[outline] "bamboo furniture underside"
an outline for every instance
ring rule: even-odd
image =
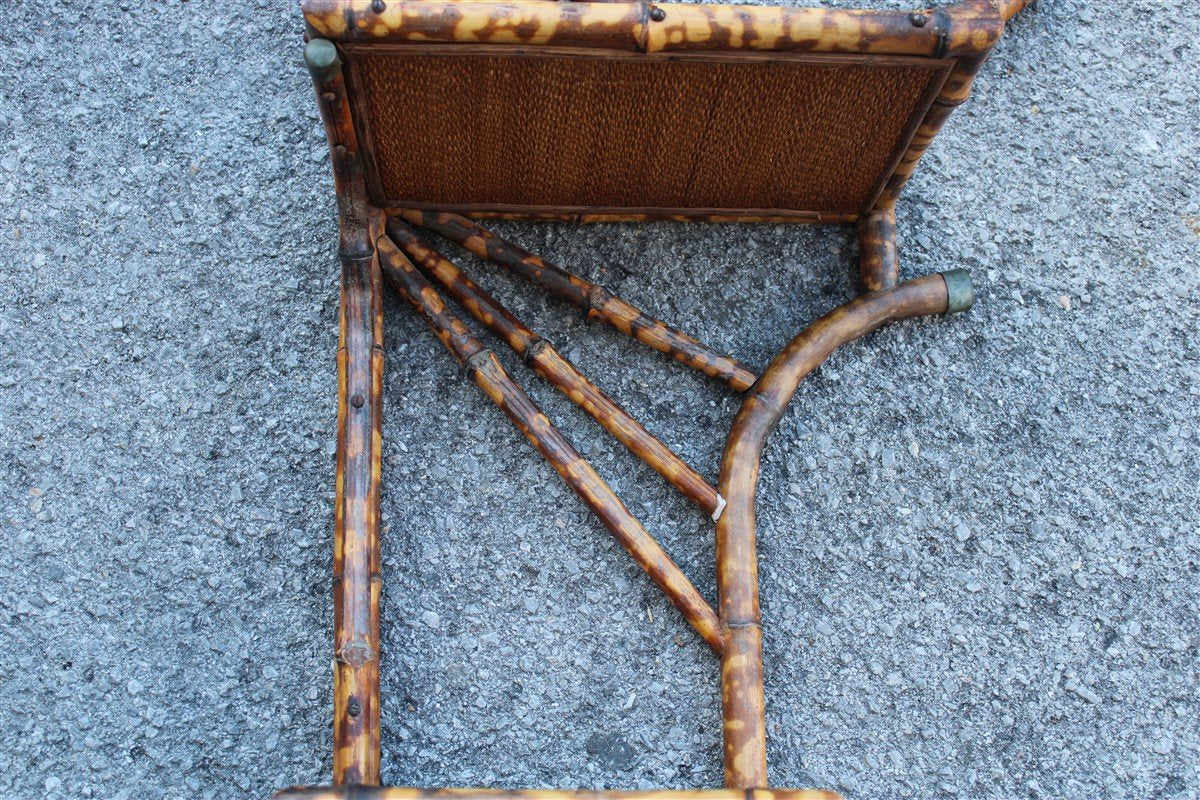
[[[614,2],[302,0],[308,31],[305,53],[330,146],[340,225],[341,296],[334,550],[334,665],[333,786],[284,789],[277,798],[408,800],[804,800],[838,797],[829,791],[768,789],[761,619],[757,578],[755,494],[763,446],[801,382],[839,347],[897,319],[964,311],[973,301],[970,278],[961,269],[900,282],[896,245],[896,203],[903,187],[953,108],[960,104],[1007,22],[1028,0],[970,0],[939,9],[908,12]],[[379,618],[383,288],[385,281],[420,315],[473,382],[514,424],[635,560],[721,660],[725,789],[647,792],[380,788]],[[533,220],[702,220],[716,222],[825,222],[857,225],[863,294],[826,314],[796,336],[760,374],[596,285],[495,235],[473,220],[487,218]],[[745,395],[728,436],[716,484],[709,482],[571,364],[562,354],[436,248],[439,237],[489,260],[600,322]],[[448,302],[447,297],[716,522],[717,604],[713,607]]]

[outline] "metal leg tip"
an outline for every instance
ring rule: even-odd
[[[336,47],[331,41],[317,38],[309,41],[305,47],[304,54],[306,64],[314,79],[321,80],[328,80],[339,70],[341,65]]]
[[[974,293],[973,284],[969,272],[964,269],[956,269],[940,273],[945,283],[947,291],[947,305],[946,314],[952,314],[967,311],[974,303]]]
[[[717,494],[717,502],[714,510],[711,515],[712,521],[718,521],[720,518],[728,502],[719,494]]]

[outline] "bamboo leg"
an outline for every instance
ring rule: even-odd
[[[724,645],[715,612],[661,547],[628,510],[607,484],[511,378],[497,359],[447,307],[437,291],[386,236],[380,236],[377,246],[384,272],[406,299],[426,320],[434,332],[455,358],[467,368],[474,383],[496,404],[597,516],[715,652],[720,653]]]
[[[861,279],[864,289],[869,292],[882,291],[896,286],[899,275],[896,242],[896,215],[894,203],[890,203],[864,216],[858,225]]]
[[[381,479],[381,443],[383,357],[382,276],[373,244],[383,225],[382,214],[367,203],[360,155],[349,108],[340,61],[334,44],[317,38],[306,45],[305,56],[314,84],[330,145],[339,210],[339,256],[341,267],[341,296],[338,359],[339,385],[333,575],[334,629],[333,783],[371,786],[379,783],[380,757],[379,696],[379,611],[380,589],[379,510]]]
[[[715,519],[719,517],[725,503],[712,485],[585,377],[545,339],[525,325],[440,253],[424,243],[404,224],[394,219],[388,222],[388,233],[426,277],[437,282],[478,321],[486,326],[526,361],[534,371],[558,389],[633,453],[657,472],[689,499]]]
[[[723,380],[737,391],[746,391],[755,381],[757,376],[733,359],[714,351],[687,335],[646,314],[601,286],[591,283],[500,238],[466,218],[453,214],[406,210],[401,213],[410,222],[430,229],[459,244],[481,258],[492,260],[526,279],[538,284],[557,297],[585,312],[588,318],[602,321],[624,334],[706,375]]]
[[[717,574],[720,620],[727,644],[722,655],[722,685],[725,781],[727,788],[752,789],[767,787],[761,620],[757,576],[755,494],[763,445],[803,379],[840,346],[866,334],[887,322],[915,316],[960,311],[971,304],[970,280],[962,270],[912,280],[886,291],[864,295],[826,314],[792,340],[770,364],[736,416],[724,451],[719,486],[729,505],[717,525]]]
[[[975,76],[982,67],[990,53],[990,49],[977,55],[959,58],[914,135],[906,151],[873,207],[879,209],[894,205],[904,187],[921,159],[954,109],[966,101],[970,94]],[[1020,4],[1009,2],[1010,7]]]
[[[334,562],[335,685],[334,690],[334,782],[341,784],[377,784],[379,780],[379,620],[380,574],[379,527],[383,353],[382,335],[381,279],[378,260],[370,252],[363,254],[343,254],[340,346],[338,351],[339,397]]]

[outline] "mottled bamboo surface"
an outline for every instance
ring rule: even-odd
[[[1200,30],[1193,3],[1043,2],[1017,17],[907,188],[898,208],[901,279],[966,266],[980,285],[976,308],[961,317],[900,322],[838,352],[806,381],[768,443],[758,506],[772,778],[777,786],[825,785],[854,799],[1028,797],[1031,782],[1055,800],[1181,795],[1199,784],[1190,646],[1198,600],[1191,590],[1200,467],[1196,428],[1198,126],[1191,96]],[[1,584],[0,795],[17,798],[268,796],[281,786],[330,782],[332,449],[336,426],[337,234],[329,162],[297,43],[302,31],[294,3],[5,3],[0,129],[0,573]],[[480,393],[465,383],[422,322],[389,292],[385,313],[382,677],[383,781],[397,786],[716,787],[722,781],[716,659],[630,559]],[[760,369],[801,328],[858,292],[854,230],[801,226],[482,223]],[[451,256],[710,480],[738,402],[723,386],[527,290],[493,266],[448,247]],[[585,453],[711,601],[715,596],[710,521],[539,378],[521,384]],[[516,376],[525,369],[485,335]]]

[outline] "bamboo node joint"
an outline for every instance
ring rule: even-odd
[[[550,341],[540,336],[536,336],[531,340],[522,356],[523,362],[527,365],[531,364],[544,350],[553,346]]]
[[[370,250],[357,250],[355,251],[339,251],[339,259],[345,262],[351,262],[360,263],[366,261],[370,261],[374,256],[374,252]]]
[[[731,621],[727,621],[722,624],[722,627],[730,630],[745,629],[762,629],[761,623],[752,621],[741,621],[737,622]]]
[[[466,359],[464,363],[464,368],[469,374],[473,374],[483,369],[485,365],[494,358],[493,352],[487,348],[483,348],[478,351]]]
[[[591,287],[584,296],[583,310],[586,314],[594,309],[602,308],[612,302],[615,296],[610,290],[603,286],[598,284]]]
[[[952,21],[950,17],[942,7],[935,10],[938,39],[937,40],[936,58],[945,58],[949,52],[950,48],[951,29]]]

